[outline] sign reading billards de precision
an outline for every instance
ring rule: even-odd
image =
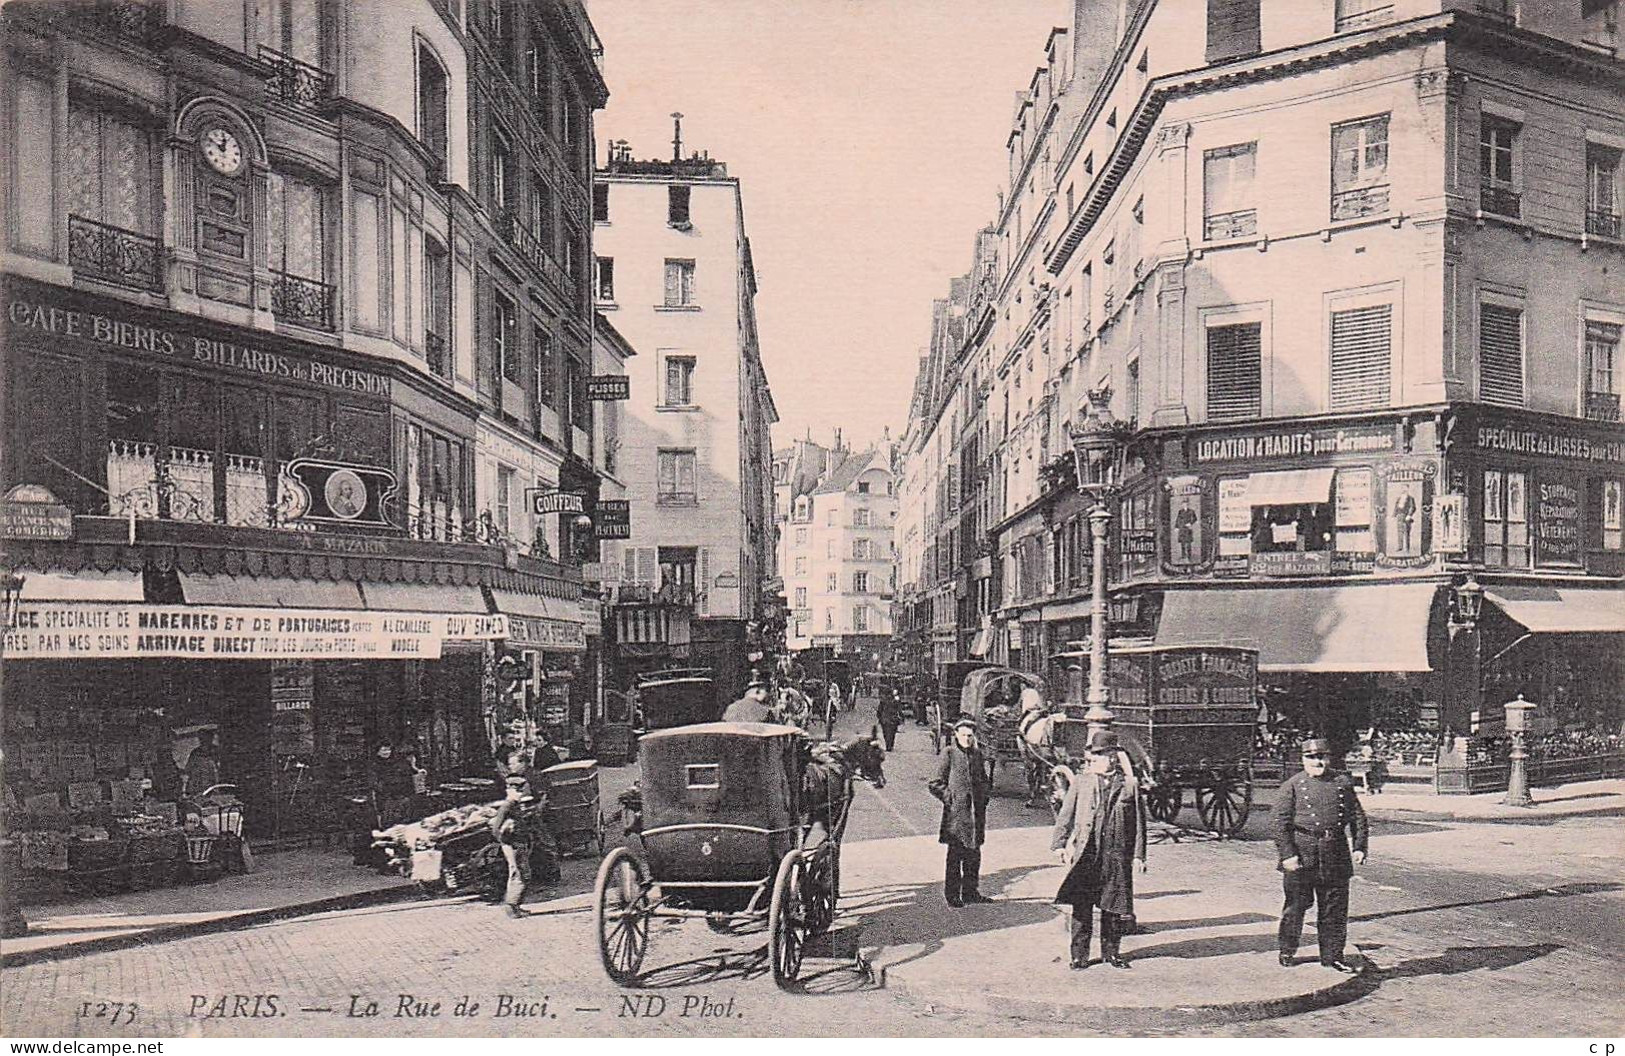
[[[630,396],[629,378],[625,375],[604,375],[600,376],[590,376],[587,380],[587,395],[589,400],[598,401],[629,400]]]
[[[530,500],[532,512],[537,515],[560,513],[585,513],[582,496],[578,494],[534,489],[527,489],[527,494]]]

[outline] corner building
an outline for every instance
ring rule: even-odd
[[[169,805],[200,729],[217,733],[222,777],[241,788],[250,836],[272,839],[349,828],[345,803],[366,789],[373,750],[384,742],[413,751],[429,778],[423,809],[470,793],[457,779],[488,774],[499,733],[511,721],[538,721],[547,671],[562,672],[556,736],[575,739],[588,718],[594,605],[583,606],[579,524],[527,514],[522,488],[595,494],[595,429],[585,390],[594,329],[589,287],[591,115],[606,99],[592,27],[578,2],[276,0],[254,4],[6,4],[3,18],[6,224],[4,243],[5,566],[23,576],[20,620],[4,654],[6,797],[39,807],[37,823]],[[518,693],[499,687],[494,662],[511,646],[534,664]]]
[[[991,655],[1043,672],[1047,657],[1087,635],[1090,583],[1087,504],[1075,494],[1068,437],[1096,392],[1132,430],[1109,562],[1112,633],[1171,645],[1221,642],[1258,647],[1275,728],[1325,731],[1347,746],[1373,728],[1399,755],[1436,759],[1438,787],[1453,791],[1449,766],[1494,765],[1502,704],[1519,693],[1537,704],[1537,734],[1559,750],[1617,756],[1623,616],[1620,506],[1625,440],[1619,417],[1621,155],[1625,93],[1616,3],[1165,1],[1078,6],[1071,25],[1057,30],[1016,112],[1009,141],[1011,190],[1000,204],[998,290],[986,333],[973,327],[965,363],[985,354],[994,367],[986,404],[999,489],[990,536],[1001,570]],[[1480,619],[1457,608],[1468,579],[1485,589]]]

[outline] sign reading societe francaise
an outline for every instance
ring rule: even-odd
[[[387,397],[391,394],[391,380],[386,375],[277,352],[204,335],[180,333],[166,328],[85,310],[43,303],[16,295],[7,303],[6,318],[12,327],[53,336],[75,338],[103,345],[238,372],[304,382],[328,388]]]
[[[506,616],[334,610],[290,611],[244,608],[68,603],[33,603],[20,605],[15,622],[5,633],[5,655],[9,658],[50,659],[140,657],[181,657],[223,659],[439,659],[444,640],[501,639],[509,634]]]

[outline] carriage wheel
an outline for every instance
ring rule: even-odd
[[[1057,765],[1050,771],[1049,786],[1049,805],[1053,815],[1058,818],[1062,804],[1075,779],[1072,770],[1064,765]]]
[[[616,848],[602,862],[595,881],[594,927],[599,939],[599,950],[604,968],[610,979],[620,985],[633,985],[648,945],[649,923],[652,913],[648,894],[649,884],[643,862],[625,848]]]
[[[818,853],[813,855],[806,873],[805,907],[808,935],[813,936],[824,934],[833,923],[838,895],[838,856],[832,853]]]
[[[602,811],[598,811],[596,815],[595,831],[593,838],[596,844],[597,853],[601,858],[605,852],[606,845],[605,824],[604,816]]]
[[[798,978],[806,944],[811,932],[806,910],[808,877],[806,860],[801,852],[793,850],[785,855],[776,874],[769,914],[769,955],[775,981],[781,988],[789,988]]]
[[[1222,774],[1215,777],[1212,784],[1199,787],[1196,793],[1197,809],[1204,827],[1222,837],[1231,837],[1241,830],[1249,815],[1252,797],[1251,777]]]
[[[1147,810],[1151,817],[1159,822],[1172,823],[1182,807],[1183,799],[1183,790],[1180,786],[1171,784],[1159,784],[1147,792]]]

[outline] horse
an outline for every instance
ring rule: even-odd
[[[779,687],[776,708],[780,721],[788,725],[794,725],[805,729],[809,722],[812,705],[811,701],[804,692],[793,686]]]
[[[852,782],[860,778],[880,790],[886,786],[883,764],[885,753],[880,743],[877,727],[872,727],[869,734],[856,736],[839,743],[829,742],[812,746],[803,773],[801,792],[803,805],[811,824],[821,826],[826,838],[840,841],[853,793]]]
[[[1025,760],[1029,796],[1026,806],[1035,807],[1040,790],[1049,784],[1048,779],[1057,761],[1055,753],[1053,736],[1057,713],[1046,711],[1041,697],[1036,694],[1023,694],[1023,710],[1018,726],[1020,749]]]

